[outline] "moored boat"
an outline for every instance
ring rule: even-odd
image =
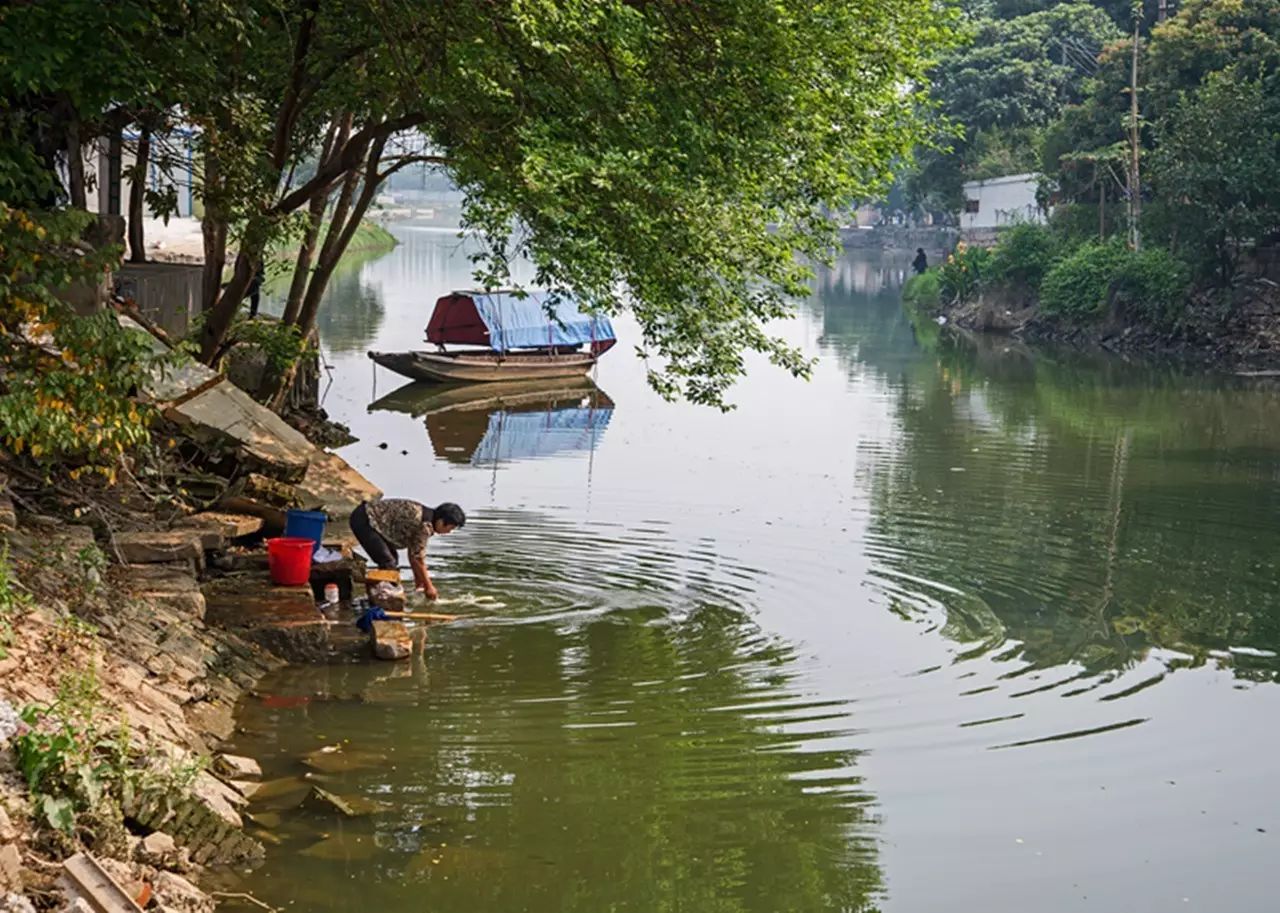
[[[436,351],[368,352],[374,362],[412,380],[431,382],[488,382],[533,380],[584,375],[617,341],[608,318],[582,312],[576,302],[566,296],[537,292],[521,295],[508,291],[457,291],[438,299],[427,327],[426,340],[436,346]],[[448,351],[447,345],[473,346],[467,349]]]

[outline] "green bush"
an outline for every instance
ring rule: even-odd
[[[938,270],[932,269],[921,274],[917,274],[910,277],[903,286],[903,302],[913,307],[929,310],[935,310],[939,307],[941,299],[941,282]]]
[[[1099,213],[1099,203],[1091,202],[1062,203],[1054,208],[1049,224],[1055,235],[1065,244],[1073,245],[1090,240],[1099,240],[1099,230],[1105,231],[1106,237],[1123,237],[1127,231],[1127,210],[1124,202],[1113,200],[1108,202],[1104,211]]]
[[[1131,316],[1158,325],[1168,325],[1181,313],[1190,279],[1187,267],[1164,248],[1149,248],[1138,253],[1132,252],[1117,238],[1104,242],[1087,242],[1056,264],[1045,277],[1041,291],[1041,306],[1046,313],[1081,320],[1096,318],[1105,310],[1113,292],[1131,309]]]
[[[1185,306],[1191,279],[1189,267],[1165,248],[1149,247],[1138,253],[1127,253],[1115,277],[1116,287],[1135,317],[1158,326],[1169,326],[1180,317]]]
[[[948,257],[941,267],[939,273],[942,299],[948,303],[963,303],[977,294],[990,271],[991,252],[985,248],[967,245],[961,242],[954,253]]]
[[[1106,307],[1111,284],[1128,252],[1120,240],[1110,240],[1102,243],[1094,241],[1086,242],[1056,264],[1045,277],[1041,289],[1041,307],[1045,313],[1074,319],[1087,320],[1099,316]]]
[[[1039,289],[1041,282],[1060,256],[1060,243],[1052,231],[1045,226],[1027,223],[1014,226],[1001,234],[992,254],[989,275],[992,280],[1017,283],[1035,290]]]

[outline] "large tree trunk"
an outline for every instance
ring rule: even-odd
[[[324,195],[318,195],[312,202],[309,209],[307,226],[299,249],[284,311],[281,320],[284,325],[291,325],[296,323],[300,313],[323,220],[324,211],[327,201]]]
[[[223,270],[225,266],[228,231],[228,222],[216,200],[221,187],[221,170],[215,155],[209,154],[205,157],[205,173],[204,188],[205,210],[201,223],[203,241],[204,263],[202,282],[201,313],[210,313],[214,308],[219,298]]]
[[[319,307],[329,280],[345,252],[364,217],[377,191],[378,183],[375,173],[374,180],[366,178],[359,198],[351,209],[344,224],[338,222],[336,218],[331,222],[329,237],[312,274],[297,325],[304,336],[314,329]]]
[[[378,170],[386,141],[378,141],[372,146],[363,174],[353,171],[344,182],[340,198],[331,217],[328,231],[315,266],[311,274],[296,324],[302,337],[308,339],[314,330],[319,307],[330,279],[370,206],[383,179]],[[268,401],[272,408],[278,410],[285,404],[298,368],[296,363],[278,377],[273,378],[268,390]],[[359,197],[353,203],[352,198],[357,184],[361,185]]]
[[[219,354],[235,316],[246,295],[254,273],[252,253],[242,249],[237,255],[234,271],[231,279],[223,289],[212,309],[206,312],[204,326],[201,337],[201,361],[211,366]],[[261,250],[254,252],[260,258]]]
[[[311,200],[306,228],[299,250],[284,312],[281,321],[285,326],[296,323],[302,304],[316,250],[324,213],[328,200],[328,192],[319,192]],[[340,122],[335,120],[330,127],[321,148],[320,162],[326,161],[333,150],[335,142],[345,142],[349,136],[353,118],[349,113]]]
[[[284,216],[310,205],[317,193],[328,193],[336,179],[360,168],[367,158],[371,143],[379,148],[395,133],[421,123],[424,115],[415,112],[367,125],[334,150],[328,161],[322,162],[314,175],[302,185],[285,193],[263,217],[269,219]],[[261,262],[265,241],[260,240],[242,249],[237,262],[236,276],[207,313],[201,348],[201,359],[208,363],[218,354],[248,285],[248,262]],[[246,260],[246,277],[242,286],[239,282],[241,260]],[[285,170],[281,167],[276,169],[275,178],[278,183]]]
[[[73,110],[68,118],[66,128],[66,147],[70,206],[81,209],[87,209],[87,195],[80,122],[78,115]]]
[[[147,171],[149,167],[151,139],[151,128],[144,124],[141,128],[132,175],[128,208],[128,235],[129,261],[137,263],[146,262],[144,223]]]

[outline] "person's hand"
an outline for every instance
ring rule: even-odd
[[[429,582],[422,588],[422,590],[426,599],[430,601],[434,601],[438,599],[439,595],[438,591],[434,585]]]

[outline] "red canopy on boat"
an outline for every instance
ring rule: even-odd
[[[489,330],[479,313],[471,296],[455,292],[438,298],[427,328],[427,341],[441,345],[448,343],[467,344],[490,347]]]
[[[438,299],[427,327],[427,341],[438,345],[455,344],[482,346],[498,352],[517,350],[546,350],[575,351],[586,344],[596,356],[606,351],[617,341],[608,317],[583,312],[570,297],[542,292],[479,292],[455,291]]]

